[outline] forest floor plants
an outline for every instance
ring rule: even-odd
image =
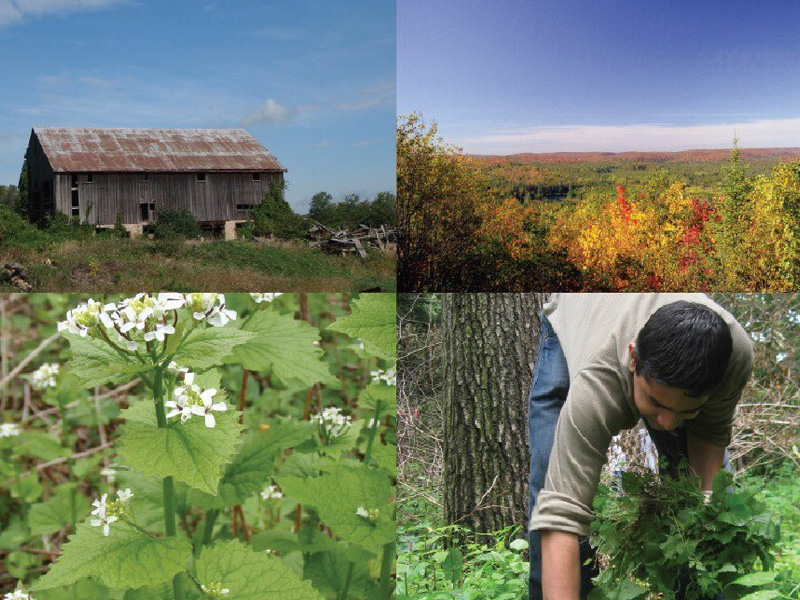
[[[55,424],[36,408],[35,417],[12,422],[7,411],[0,441],[2,486],[11,491],[12,499],[0,505],[0,546],[15,556],[8,573],[19,581],[15,592],[42,600],[66,598],[183,599],[197,598],[388,599],[393,592],[395,535],[394,514],[396,400],[393,376],[395,350],[394,296],[374,294],[355,299],[266,294],[230,298],[216,294],[142,294],[110,303],[90,300],[70,309],[58,328],[69,341],[71,357],[68,367],[37,374],[36,380],[57,382],[45,394],[61,419]],[[94,389],[98,421],[116,428],[115,439],[100,442],[97,459],[116,449],[113,472],[105,468],[107,485],[97,485],[99,462],[80,463],[91,451],[74,452],[88,434],[75,412],[88,399],[84,389]],[[102,419],[104,388],[134,390],[113,423]],[[55,482],[35,459],[46,452],[29,450],[37,441],[57,463],[66,455],[67,477]],[[71,531],[68,543],[54,545],[52,535]],[[36,578],[46,557],[57,558],[43,577]],[[46,432],[48,423],[66,435],[59,441]],[[326,327],[312,325],[312,315],[333,322]]]

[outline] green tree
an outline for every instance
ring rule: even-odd
[[[294,212],[284,197],[285,182],[273,181],[270,187],[270,191],[266,194],[262,203],[257,205],[253,209],[254,229],[255,235],[272,235],[283,239],[302,237],[306,231],[305,223],[302,217]]]
[[[30,218],[28,195],[29,189],[29,179],[27,157],[24,160],[20,176],[18,188],[19,192],[16,203],[13,207],[15,212],[29,220]]]
[[[331,215],[331,211],[333,204],[331,194],[322,191],[317,193],[313,196],[310,204],[308,216],[313,219],[327,225]]]

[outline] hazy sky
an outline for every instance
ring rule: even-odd
[[[735,130],[744,147],[800,146],[800,2],[789,0],[634,0],[499,0],[489,3],[472,0],[398,0],[397,101],[400,116],[419,111],[427,121],[436,120],[444,138],[474,153],[510,153],[526,151],[571,151],[677,150],[693,148],[730,147]]]
[[[340,201],[347,192],[372,197],[379,191],[395,191],[395,67],[396,3],[392,0],[295,0],[288,2],[251,0],[0,0],[0,184],[17,184],[32,126],[71,127],[246,128],[287,167],[287,198],[296,209],[304,213],[312,194],[325,190]]]

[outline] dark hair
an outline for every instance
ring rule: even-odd
[[[677,301],[663,306],[653,313],[639,333],[636,342],[635,370],[637,375],[642,375],[663,385],[680,389],[695,397],[701,396],[712,390],[724,377],[732,351],[732,338],[727,324],[721,316],[705,305],[686,301]]]

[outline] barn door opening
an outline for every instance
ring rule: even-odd
[[[140,203],[140,212],[141,222],[145,223],[149,223],[155,221],[156,217],[155,203],[149,202]]]

